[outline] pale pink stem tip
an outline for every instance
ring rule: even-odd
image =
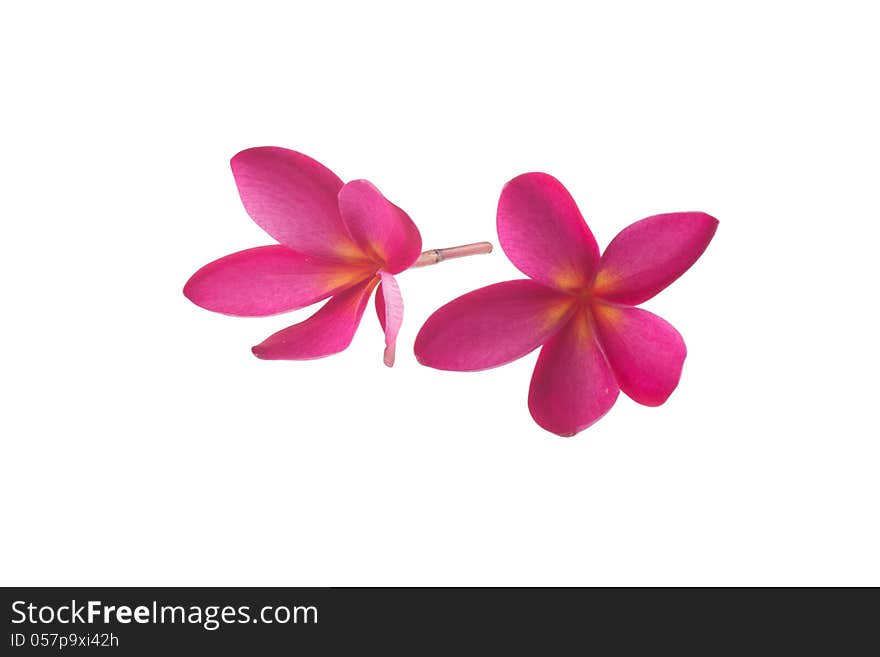
[[[479,242],[477,243],[445,248],[428,250],[423,252],[411,267],[419,267],[436,264],[442,261],[474,255],[491,253],[493,249],[492,243],[486,242]]]

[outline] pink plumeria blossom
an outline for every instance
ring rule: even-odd
[[[656,315],[635,307],[658,293],[684,273],[703,253],[716,231],[718,220],[700,211],[655,215],[634,223],[619,233],[600,257],[598,245],[569,192],[558,180],[545,173],[526,173],[511,180],[502,190],[497,213],[497,230],[503,250],[516,267],[531,278],[494,284],[461,296],[437,310],[422,327],[415,342],[415,354],[422,364],[442,370],[475,371],[504,365],[543,346],[532,376],[528,404],[533,418],[543,429],[569,437],[589,427],[611,409],[621,390],[640,404],[654,407],[665,402],[679,382],[686,353],[684,341],[674,327]]]
[[[252,350],[261,359],[303,360],[323,357],[343,350],[351,343],[371,294],[376,287],[376,306],[385,335],[385,364],[393,365],[395,345],[403,314],[402,298],[394,275],[410,267],[420,257],[421,235],[407,214],[389,201],[367,180],[355,180],[344,184],[332,171],[301,153],[275,146],[246,149],[232,158],[231,166],[242,202],[252,219],[280,244],[257,247],[227,255],[200,268],[185,285],[184,294],[196,304],[211,311],[238,316],[267,316],[302,308],[329,297],[329,301],[311,317],[270,336]]]

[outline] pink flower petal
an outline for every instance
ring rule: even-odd
[[[421,238],[418,229],[406,213],[386,199],[376,187],[366,180],[355,180],[346,184],[339,193],[338,199],[340,212],[350,233],[363,252],[373,257],[382,268],[392,274],[398,273],[409,267],[418,257],[421,251]]]
[[[197,271],[184,286],[184,293],[193,303],[212,311],[239,316],[265,316],[305,307],[365,279],[373,273],[370,269],[301,255],[281,245],[270,245],[237,252],[209,263]]]
[[[560,331],[547,342],[540,353],[533,375],[529,395],[529,408],[534,419],[542,428],[562,436],[572,436],[596,422],[613,406],[619,393],[618,384],[593,334],[586,312],[582,311],[575,314]]]
[[[417,336],[414,349],[417,359],[421,364],[442,370],[473,371],[496,367],[520,358],[538,347],[561,326],[571,311],[573,300],[571,296],[530,280],[515,280],[487,286],[464,295],[446,304],[429,317]]]
[[[635,222],[617,235],[604,252],[594,286],[594,294],[608,300],[629,305],[639,304],[654,296],[674,281],[693,265],[707,247],[715,232],[718,224],[717,219],[701,212],[685,212],[656,215]]]
[[[622,390],[636,402],[649,406],[657,406],[665,402],[678,384],[686,354],[685,344],[681,336],[673,326],[661,318],[649,312],[638,308],[614,306],[597,303],[593,307],[593,315],[604,352]]]
[[[378,280],[378,276],[356,285],[336,295],[311,317],[304,321],[277,332],[251,350],[258,358],[272,360],[305,360],[323,357],[342,351],[349,346],[358,326],[370,295]]]
[[[382,292],[382,285],[380,283],[376,290],[375,299],[375,307],[378,319],[380,323],[381,327],[384,333],[386,326],[386,315],[384,295]]]
[[[592,280],[599,258],[598,247],[575,202],[564,186],[552,176],[544,173],[526,173],[515,178],[506,184],[502,191],[497,210],[497,229],[501,246],[514,265],[529,277],[560,289],[569,290],[587,286]]]
[[[290,150],[274,147],[260,147],[244,150],[232,158],[231,166],[241,199],[251,218],[276,240],[300,253],[334,259],[364,259],[348,233],[339,213],[337,196],[344,183],[331,171],[306,155]]]
[[[385,333],[385,343],[384,362],[388,367],[392,367],[395,361],[396,339],[402,324],[403,312],[403,302],[401,292],[394,276],[382,270],[380,274],[381,282],[376,293],[377,312],[381,309],[380,322]],[[381,296],[382,302],[378,301]]]

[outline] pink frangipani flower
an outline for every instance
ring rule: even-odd
[[[390,202],[368,180],[355,180],[344,184],[332,171],[302,153],[277,147],[260,147],[244,150],[232,158],[231,166],[243,205],[253,220],[279,243],[236,252],[201,267],[187,282],[183,292],[193,303],[212,311],[242,317],[262,317],[299,309],[330,297],[329,301],[311,317],[272,335],[252,349],[257,358],[275,360],[303,360],[319,358],[340,352],[350,345],[374,288],[376,309],[385,337],[384,363],[390,367],[394,364],[396,339],[402,323],[403,303],[395,275],[411,267],[433,264],[442,260],[491,251],[491,244],[481,243],[429,251],[421,255],[421,235],[406,212]]]
[[[230,163],[242,202],[253,220],[281,244],[252,248],[225,256],[202,267],[188,280],[183,293],[196,304],[211,311],[238,316],[267,316],[298,309],[330,297],[330,301],[309,318],[272,335],[252,349],[258,358],[300,360],[319,358],[344,350],[352,340],[373,289],[377,287],[377,309],[386,334],[385,363],[393,365],[396,337],[402,321],[402,298],[394,275],[410,267],[420,256],[421,238],[416,226],[405,212],[387,200],[369,181],[355,180],[344,184],[332,171],[301,153],[277,147],[249,148],[233,157]]]
[[[415,356],[424,365],[442,370],[475,371],[504,365],[543,346],[532,376],[528,404],[534,420],[546,430],[569,437],[589,427],[611,409],[621,390],[641,405],[656,406],[665,402],[679,382],[686,353],[685,343],[675,328],[659,317],[635,306],[655,296],[690,268],[706,249],[717,228],[718,220],[700,211],[655,215],[634,223],[619,233],[600,257],[598,245],[569,192],[559,181],[546,173],[527,173],[514,178],[502,190],[497,213],[497,229],[501,246],[512,263],[531,280],[515,280],[491,285],[461,296],[437,310],[422,327],[415,342]]]

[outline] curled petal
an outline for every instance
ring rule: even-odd
[[[618,307],[594,303],[593,314],[603,349],[622,390],[636,402],[649,406],[657,406],[665,402],[678,384],[686,354],[685,344],[681,336],[673,326],[661,318],[647,311],[631,307]]]
[[[386,327],[386,314],[384,294],[382,292],[382,285],[381,282],[377,288],[375,296],[375,308],[379,322],[384,333]]]
[[[657,215],[635,222],[617,235],[604,252],[594,286],[594,293],[601,298],[618,303],[633,305],[641,303],[654,296],[674,281],[692,266],[708,246],[718,226],[718,219],[701,212],[684,212]]]
[[[575,202],[565,187],[556,178],[544,173],[526,173],[515,178],[506,184],[502,191],[497,210],[497,229],[501,246],[513,264],[531,278],[563,290],[570,290],[588,286],[592,280],[599,258],[598,247]]]
[[[363,252],[374,258],[387,271],[394,275],[408,268],[418,257],[421,251],[421,238],[418,229],[406,213],[386,199],[376,187],[366,180],[357,180],[347,183],[338,194],[339,210],[350,233]]]
[[[529,409],[536,422],[545,429],[562,436],[572,436],[596,422],[614,405],[619,393],[619,388],[614,376],[596,340],[585,312],[581,311],[575,314],[560,331],[547,342],[540,353],[532,378],[529,395]]]
[[[340,352],[349,346],[357,329],[370,295],[378,279],[374,277],[356,285],[336,295],[311,317],[304,321],[277,332],[258,345],[252,348],[254,355],[261,359],[276,360],[305,360],[319,358]]]
[[[281,245],[271,245],[240,251],[211,262],[197,271],[184,286],[184,294],[194,303],[211,311],[238,316],[266,316],[301,308],[321,300],[368,277],[372,272],[362,267],[301,255]]]
[[[559,329],[571,311],[573,300],[571,296],[530,280],[516,280],[491,285],[466,294],[446,304],[429,317],[417,336],[415,343],[415,355],[421,364],[442,370],[473,371],[496,367],[513,361],[533,351]]]
[[[243,205],[253,220],[275,239],[294,250],[304,254],[334,259],[363,259],[363,255],[351,239],[339,213],[337,197],[344,184],[332,171],[305,155],[291,150],[274,147],[259,147],[245,150],[232,157],[231,166]]]
[[[385,336],[384,364],[391,368],[395,362],[396,340],[402,323],[403,313],[403,302],[401,293],[396,280],[393,275],[383,271],[379,273],[381,281],[376,292],[376,308]]]

